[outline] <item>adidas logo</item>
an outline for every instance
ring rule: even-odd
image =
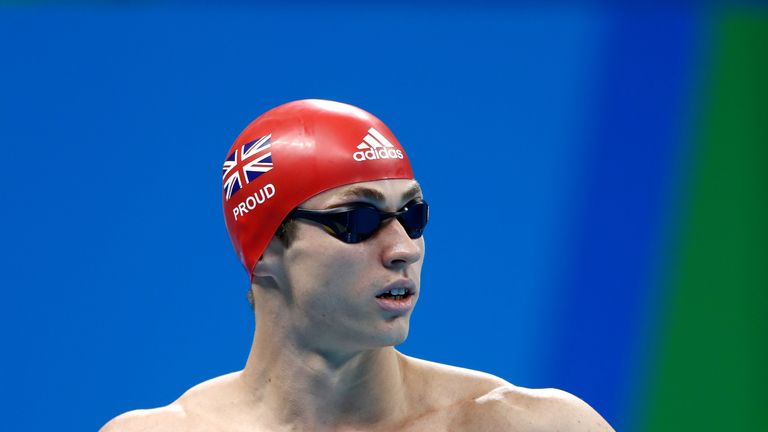
[[[393,144],[384,136],[379,132],[375,128],[371,127],[361,143],[357,147],[358,151],[353,154],[354,160],[359,162],[369,160],[397,158],[402,159],[404,158],[402,151],[395,148]]]

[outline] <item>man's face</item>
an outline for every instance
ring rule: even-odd
[[[418,297],[421,268],[425,249],[424,238],[411,239],[399,221],[393,217],[383,222],[379,230],[371,237],[359,243],[347,244],[331,235],[320,224],[299,219],[293,242],[284,252],[281,264],[283,284],[290,292],[286,303],[291,325],[298,335],[307,337],[303,342],[319,349],[357,350],[399,344],[407,338],[410,315]],[[421,198],[421,192],[415,180],[393,179],[365,182],[339,187],[314,196],[302,204],[300,208],[317,210],[363,203],[373,205],[380,210],[390,212],[398,211],[415,198]],[[412,297],[394,303],[376,296],[388,289],[407,287]]]

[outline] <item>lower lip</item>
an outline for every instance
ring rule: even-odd
[[[404,313],[412,309],[415,303],[415,295],[410,295],[402,299],[398,300],[387,298],[376,298],[377,302],[381,308],[387,311]]]

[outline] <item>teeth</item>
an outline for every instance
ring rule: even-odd
[[[400,296],[405,295],[406,291],[406,289],[404,288],[396,288],[391,290],[390,289],[389,293],[394,296]]]

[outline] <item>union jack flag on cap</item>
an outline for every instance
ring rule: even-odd
[[[271,134],[247,143],[235,149],[225,161],[223,165],[223,184],[226,200],[229,200],[232,196],[246,185],[260,176],[260,175],[269,171],[273,168],[272,155],[271,151],[267,151],[271,146]]]

